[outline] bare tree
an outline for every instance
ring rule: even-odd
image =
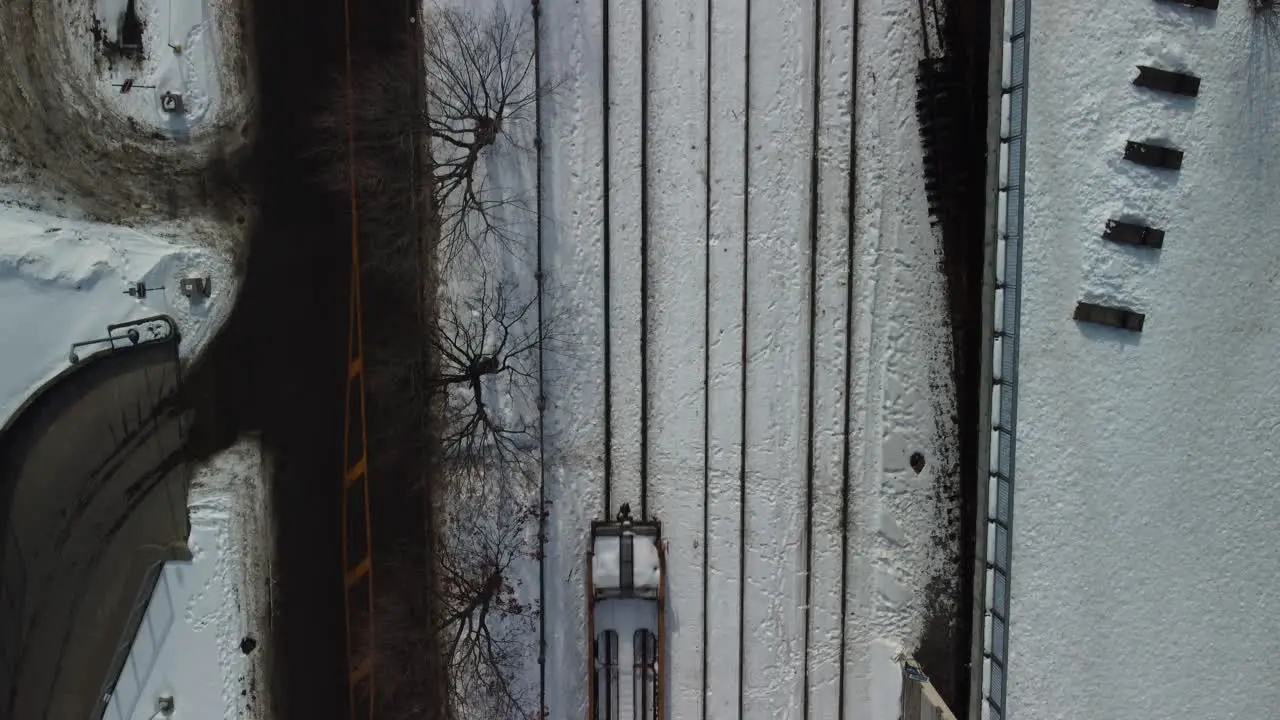
[[[536,655],[536,630],[540,609],[535,601],[521,600],[520,564],[530,567],[536,552],[536,533],[540,516],[537,507],[521,500],[518,493],[485,490],[454,502],[446,517],[446,538],[437,550],[441,603],[439,634],[448,671],[451,706],[465,711],[459,714],[498,719],[535,717],[536,695],[524,672]]]
[[[434,383],[445,391],[443,401],[446,418],[441,437],[445,455],[452,463],[470,463],[488,471],[487,465],[523,466],[536,446],[536,428],[531,417],[538,401],[537,352],[547,336],[545,323],[540,329],[536,294],[522,295],[521,288],[510,282],[492,280],[482,269],[472,292],[442,299],[433,343],[438,359],[439,373]]]
[[[510,250],[516,246],[518,216],[530,213],[522,197],[505,188],[492,188],[486,183],[480,160],[485,151],[504,142],[519,150],[530,151],[529,141],[536,135],[534,112],[537,102],[552,92],[553,82],[537,83],[534,76],[533,26],[529,14],[513,14],[499,3],[486,15],[478,15],[469,9],[438,8],[426,18],[426,133],[432,140],[434,195],[441,213],[442,249],[446,265],[464,251],[480,252],[488,245]]]

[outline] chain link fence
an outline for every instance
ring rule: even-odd
[[[1007,717],[1008,639],[1012,529],[1015,479],[1016,403],[1025,166],[1025,140],[1030,0],[1005,0],[1001,111],[1000,171],[993,364],[994,373],[991,403],[994,420],[991,436],[993,467],[989,481],[987,536],[986,631],[984,642],[984,720],[1003,720]]]

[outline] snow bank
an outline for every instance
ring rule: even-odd
[[[22,208],[0,205],[0,334],[7,338],[0,360],[0,425],[4,424],[33,391],[68,365],[71,343],[105,337],[108,324],[164,313],[176,319],[183,337],[179,350],[184,358],[194,357],[207,343],[233,304],[237,284],[229,260],[203,246],[168,241],[139,230],[61,218]],[[179,292],[177,281],[186,276],[210,276],[212,294],[207,300],[188,299]],[[126,288],[138,282],[163,290],[150,290],[144,300],[125,294]],[[78,350],[82,358],[106,345]]]
[[[1280,35],[1250,15],[1247,3],[1223,3],[1217,13],[1158,4],[1036,3],[1032,23],[1018,414],[1018,445],[1008,711],[1011,718],[1121,717],[1138,720],[1174,717],[1250,718],[1271,716],[1280,705],[1280,684],[1260,679],[1279,648],[1280,631],[1280,487],[1274,480],[1280,417],[1280,247],[1280,207],[1275,203],[1280,119],[1272,110],[1280,98]],[[1114,303],[1149,313],[1141,335],[1071,321],[1077,299]],[[1138,64],[1186,70],[1202,78],[1198,99],[1172,97],[1131,86]],[[1099,237],[1106,220],[1129,213],[1167,231],[1160,251],[1112,245]],[[1181,171],[1149,170],[1121,160],[1125,139],[1164,138],[1187,153]]]
[[[269,716],[270,702],[263,647],[269,609],[263,590],[268,575],[270,531],[260,449],[256,440],[242,440],[195,471],[189,495],[191,562],[166,563],[119,680],[107,706],[104,720],[149,720],[155,715],[157,698],[166,693],[174,698],[175,718],[221,718],[225,720],[255,720]]]

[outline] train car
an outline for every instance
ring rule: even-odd
[[[632,518],[629,506],[624,503],[614,521],[593,521],[587,561],[587,607],[589,686],[588,720],[664,720],[664,676],[665,554],[658,521],[637,521]]]

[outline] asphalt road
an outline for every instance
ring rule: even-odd
[[[163,561],[189,559],[186,499],[189,475],[183,452],[183,422],[175,401],[180,379],[175,343],[166,342],[110,352],[85,361],[57,380],[18,416],[0,439],[0,566],[4,580],[0,596],[0,684],[0,718],[87,718],[99,700],[118,647],[130,641],[129,615],[150,568]]]

